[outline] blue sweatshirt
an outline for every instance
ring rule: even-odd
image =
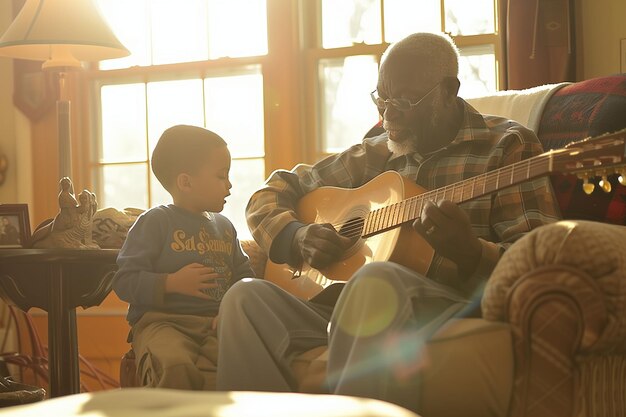
[[[127,319],[132,327],[146,311],[153,311],[206,316],[213,316],[217,314],[220,302],[226,290],[235,282],[246,277],[255,277],[248,260],[242,250],[232,223],[225,217],[216,213],[193,213],[174,205],[155,207],[140,215],[130,230],[117,258],[118,270],[114,279],[113,288],[118,297],[130,304]],[[185,295],[165,292],[165,280],[168,275],[191,263],[199,263],[213,268],[225,278],[217,281],[219,287],[206,291],[212,297],[212,301]]]

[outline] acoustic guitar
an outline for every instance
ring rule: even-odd
[[[583,180],[583,189],[589,194],[593,189],[589,179],[598,176],[603,176],[600,184],[606,191],[608,174],[619,173],[621,183],[626,186],[626,171],[624,167],[626,135],[626,130],[574,142],[561,149],[549,151],[537,156],[431,191],[427,191],[394,171],[384,172],[361,187],[350,189],[326,186],[317,189],[307,194],[299,200],[296,209],[297,218],[304,223],[331,223],[341,235],[354,239],[353,243],[340,260],[321,270],[317,270],[305,264],[301,270],[300,276],[295,277],[288,265],[274,263],[268,260],[265,272],[265,279],[272,281],[296,296],[305,299],[311,299],[333,283],[346,281],[364,264],[374,261],[394,261],[425,275],[433,258],[434,250],[412,227],[412,222],[420,216],[425,202],[446,199],[458,204],[480,197],[529,180],[555,173],[573,173]]]

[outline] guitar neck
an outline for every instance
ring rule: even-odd
[[[563,150],[552,151],[518,162],[496,170],[467,179],[435,190],[426,192],[391,205],[371,211],[364,219],[362,237],[368,237],[389,230],[416,219],[420,216],[424,205],[428,201],[449,200],[457,204],[472,200],[480,197],[523,182],[546,175],[553,172],[553,160],[555,155],[567,151]]]

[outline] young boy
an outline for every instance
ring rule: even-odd
[[[220,301],[228,288],[242,278],[254,276],[248,259],[241,249],[234,227],[226,217],[220,215],[232,185],[229,180],[230,155],[224,140],[213,132],[196,126],[178,125],[165,130],[154,149],[152,157],[152,170],[157,179],[172,196],[173,204],[155,207],[142,214],[131,228],[117,259],[119,268],[112,287],[119,297],[130,304],[127,319],[131,327],[129,338],[136,355],[138,375],[143,386],[201,390],[214,389],[217,358],[216,325]]]

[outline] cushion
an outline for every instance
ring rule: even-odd
[[[452,320],[427,343],[423,356],[423,366],[419,372],[420,385],[419,394],[421,401],[419,412],[426,416],[506,416],[512,388],[514,364],[511,331],[508,324],[492,322],[481,319],[464,318]]]
[[[555,84],[548,84],[521,90],[509,90],[499,91],[490,95],[479,97],[466,99],[467,102],[482,114],[496,115],[517,121],[537,133],[545,106],[549,101],[553,94],[570,83],[568,82]]]
[[[451,320],[448,324],[438,331],[426,345],[421,356],[417,360],[416,374],[420,388],[416,391],[416,400],[420,401],[420,413],[424,415],[449,416],[501,416],[506,415],[512,388],[514,366],[511,329],[508,324],[481,319],[465,318]],[[325,377],[328,358],[326,347],[318,347],[303,354],[294,360],[292,367],[300,383],[300,389],[305,392],[325,393],[327,388],[322,385]]]
[[[135,208],[127,208],[120,210],[111,207],[97,210],[93,218],[92,236],[94,241],[103,249],[119,249],[123,244],[129,229],[133,224],[137,218],[144,210]]]

